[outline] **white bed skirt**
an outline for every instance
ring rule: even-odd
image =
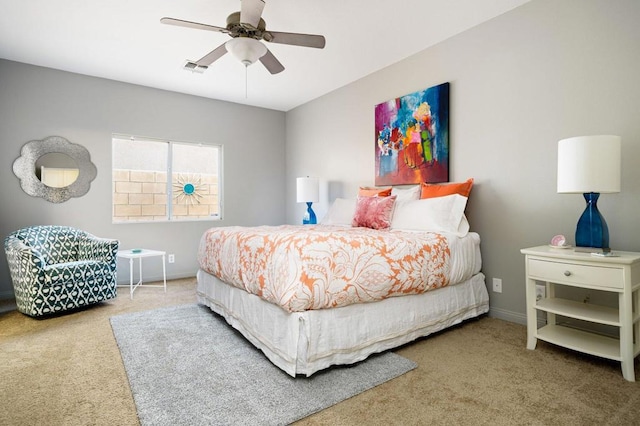
[[[290,313],[245,291],[229,285],[200,269],[197,274],[197,293],[198,301],[224,317],[228,323],[242,333],[249,341],[263,352],[271,362],[292,376],[299,374],[310,376],[315,372],[336,364],[350,364],[364,359],[371,354],[384,351],[444,329],[487,312],[489,308],[488,294],[483,273],[478,273],[465,282],[416,295],[393,297],[378,302],[350,305],[333,309],[313,310]]]

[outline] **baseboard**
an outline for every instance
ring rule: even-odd
[[[3,291],[5,292],[0,292],[0,300],[13,299],[14,299],[14,292],[12,291]]]
[[[526,325],[526,315],[516,312],[494,307],[490,307],[489,316],[507,321],[524,325]]]
[[[15,304],[15,299],[13,299],[13,294],[11,294],[11,297],[0,299],[0,313],[8,312],[17,309],[16,302]]]
[[[181,279],[192,278],[196,276],[193,272],[189,271],[189,272],[178,273],[174,274],[167,274],[166,278],[167,282],[172,280]],[[145,275],[143,278],[143,283],[149,283],[163,281],[162,273],[158,275]],[[130,280],[128,276],[126,277],[122,277],[119,279],[117,279],[117,286],[130,286]],[[139,275],[134,275],[134,285],[136,284],[139,278]]]

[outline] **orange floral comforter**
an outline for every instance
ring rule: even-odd
[[[198,254],[200,268],[225,282],[254,294],[291,312],[338,307],[356,303],[370,302],[401,295],[421,293],[449,285],[450,251],[446,236],[435,233],[414,233],[390,230],[379,231],[366,228],[319,225],[277,226],[210,228],[201,238]]]

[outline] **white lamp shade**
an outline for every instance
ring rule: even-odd
[[[568,138],[558,141],[558,148],[557,193],[613,193],[620,192],[621,170],[621,140],[620,136],[604,135],[586,136]]]
[[[226,49],[232,53],[237,58],[246,66],[250,65],[257,61],[258,59],[266,54],[267,50],[265,45],[257,40],[247,37],[236,37],[226,42],[225,45]]]
[[[297,180],[297,202],[319,202],[319,179],[316,177],[298,177]]]

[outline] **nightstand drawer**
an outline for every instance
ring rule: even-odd
[[[609,288],[622,289],[624,284],[623,268],[600,266],[590,266],[565,262],[558,262],[533,259],[528,259],[529,275],[538,279],[551,282],[559,282],[584,286],[602,287]]]

